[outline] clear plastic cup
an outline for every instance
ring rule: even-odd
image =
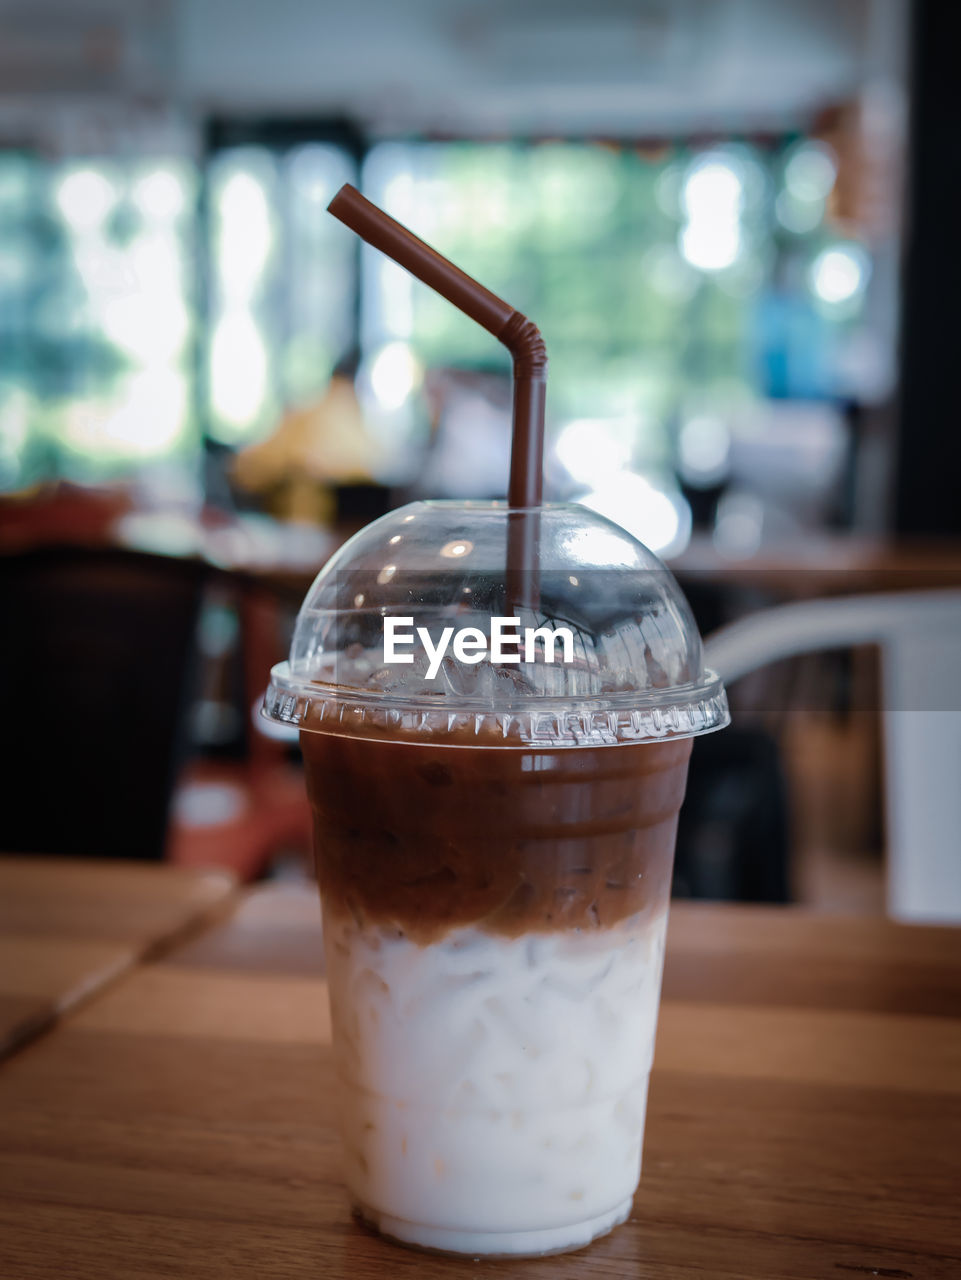
[[[729,722],[723,687],[703,665],[697,628],[674,578],[651,552],[618,527],[580,507],[552,506],[521,512],[496,504],[418,503],[394,512],[357,534],[317,577],[300,610],[289,661],[274,669],[264,714],[299,727],[315,827],[348,1190],[355,1212],[381,1232],[409,1244],[476,1256],[540,1254],[579,1248],[627,1218],[639,1176],[648,1080],[653,1055],[675,837],[692,739]],[[526,573],[504,569],[517,545],[525,546]]]

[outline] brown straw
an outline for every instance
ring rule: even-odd
[[[329,203],[329,211],[362,238],[442,296],[491,333],[512,352],[514,376],[512,448],[507,500],[511,508],[537,508],[542,500],[544,421],[547,363],[546,349],[540,332],[532,322],[477,282],[360,194],[354,187],[346,183]],[[529,564],[532,548],[528,548],[522,560]]]

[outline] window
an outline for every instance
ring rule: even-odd
[[[196,174],[179,158],[161,157],[125,163],[95,157],[56,165],[30,155],[4,153],[0,155],[0,433],[0,488],[14,488],[55,473],[84,480],[110,475],[147,460],[175,455],[196,446],[190,371],[193,216]]]
[[[416,466],[429,415],[421,389],[426,369],[508,373],[507,355],[484,332],[381,256],[360,247],[324,210],[343,181],[358,181],[368,195],[541,325],[551,357],[549,416],[555,453],[567,467],[598,422],[625,465],[669,472],[688,423],[700,423],[689,439],[712,445],[705,421],[765,398],[858,398],[868,322],[864,304],[873,259],[832,214],[837,163],[828,147],[812,139],[639,147],[590,143],[388,142],[372,146],[358,171],[358,141],[302,126],[293,131],[227,130],[203,165],[163,155],[129,162],[94,157],[61,165],[14,152],[0,156],[0,487],[13,488],[48,475],[105,478],[151,459],[194,456],[203,434],[232,447],[269,435],[284,411],[320,397],[335,366],[348,354],[363,355],[362,386],[388,457],[384,476],[402,480]]]
[[[362,170],[366,194],[540,324],[551,359],[549,412],[555,431],[571,421],[604,419],[625,437],[625,447],[642,466],[670,465],[678,422],[766,396],[828,397],[857,391],[845,383],[843,336],[857,327],[871,265],[865,250],[826,227],[825,216],[835,179],[834,156],[818,142],[794,140],[760,146],[737,143],[649,148],[587,144],[384,143],[372,149]],[[388,360],[398,376],[381,379],[380,400],[394,408],[409,366],[509,367],[490,337],[377,253],[365,249],[363,342],[371,361]]]
[[[343,182],[356,179],[348,153],[333,144],[309,143],[279,150],[260,146],[234,147],[215,153],[209,168],[209,334],[206,357],[208,428],[213,438],[232,445],[267,435],[284,408],[305,403],[323,391],[335,365],[354,344],[355,283],[355,248],[337,233],[337,224],[325,212],[327,203]]]

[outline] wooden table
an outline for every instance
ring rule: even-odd
[[[225,872],[184,870],[146,863],[31,857],[0,857],[0,1055],[38,1031],[150,953],[198,927],[227,902],[234,891],[234,879]]]
[[[881,921],[820,918],[794,910],[678,905],[672,919],[642,1183],[630,1223],[578,1255],[526,1262],[472,1262],[423,1255],[382,1242],[351,1222],[340,1178],[335,1123],[337,1106],[319,948],[317,907],[309,890],[264,889],[245,901],[234,920],[127,976],[0,1066],[0,1275],[11,1280],[190,1277],[194,1280],[393,1276],[597,1280],[604,1278],[824,1280],[961,1277],[961,931],[898,927]]]
[[[798,539],[764,546],[752,555],[734,558],[720,554],[710,534],[696,533],[684,551],[669,560],[669,566],[684,585],[703,583],[761,590],[777,599],[798,599],[866,593],[949,589],[961,587],[961,542],[953,538],[885,538],[858,534],[810,530]]]

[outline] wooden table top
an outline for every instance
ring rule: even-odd
[[[669,567],[681,580],[682,584],[703,581],[770,591],[776,598],[797,599],[871,592],[952,589],[961,588],[961,543],[956,539],[932,538],[885,538],[860,534],[810,530],[800,537],[764,546],[749,556],[733,558],[719,553],[710,534],[696,533],[685,550],[668,561]]]
[[[194,929],[225,903],[234,891],[234,881],[227,873],[187,871],[154,864],[33,857],[0,857],[0,1056],[42,1028],[155,949]]]
[[[383,1242],[352,1222],[340,1180],[335,1091],[318,935],[319,915],[311,891],[279,888],[255,891],[229,923],[127,975],[0,1067],[0,1276],[11,1277],[275,1278],[408,1276],[428,1280],[459,1276],[570,1280],[744,1278],[771,1280],[959,1277],[961,1258],[961,931],[817,917],[795,910],[680,904],[673,910],[641,1187],[630,1222],[581,1253],[543,1260],[478,1262],[424,1255]]]

